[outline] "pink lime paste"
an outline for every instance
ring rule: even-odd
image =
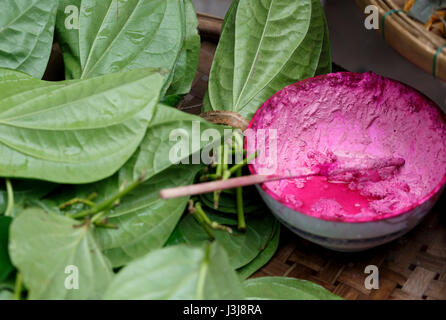
[[[376,170],[376,177],[362,177],[354,175],[334,179],[318,176],[269,182],[262,186],[265,191],[284,204],[302,213],[327,220],[359,222],[377,220],[396,215],[418,204],[444,181],[446,170],[446,131],[443,116],[432,102],[416,91],[398,82],[384,78],[373,73],[335,73],[303,81],[285,88],[273,96],[260,108],[251,121],[250,129],[277,129],[277,159],[266,155],[270,153],[269,134],[265,140],[259,139],[247,149],[249,154],[264,147],[265,154],[250,166],[252,173],[259,173],[276,166],[274,174],[285,175],[327,164],[346,163],[359,164],[366,159],[377,159],[402,158],[406,162],[401,168],[389,167]]]

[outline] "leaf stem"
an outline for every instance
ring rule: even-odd
[[[222,225],[217,222],[213,221],[210,220],[206,213],[203,209],[200,202],[198,202],[194,203],[192,199],[189,202],[189,212],[194,215],[195,218],[208,234],[211,239],[215,241],[215,237],[212,231],[213,230],[219,230],[224,231],[230,233],[232,233],[232,229],[228,226]]]
[[[214,221],[211,221],[207,215],[204,211],[202,207],[200,202],[197,202],[195,205],[196,213],[200,213],[199,214],[203,219],[203,220],[211,229],[225,231],[231,233],[232,233],[232,229],[226,226],[220,224]]]
[[[7,216],[12,217],[13,213],[14,205],[14,195],[12,183],[11,182],[9,178],[5,179],[6,183],[7,194],[8,202],[6,212],[5,211],[5,216]]]
[[[216,169],[216,174],[217,176],[221,176],[222,174],[222,150],[221,146],[218,146],[217,149]]]
[[[195,203],[194,207],[196,211],[195,210],[195,214],[199,214],[202,218],[203,221],[208,225],[212,224],[211,223],[211,221],[207,215],[202,208],[201,204],[202,203],[198,202],[196,203]]]
[[[116,202],[117,200],[122,198],[135,189],[145,180],[145,174],[143,174],[133,183],[124,189],[115,194],[114,196],[100,203],[89,209],[75,214],[69,215],[71,218],[76,219],[84,218],[101,212],[110,210]]]
[[[232,145],[232,151],[235,156],[235,159],[236,163],[246,155],[246,151],[243,147],[243,135],[237,131],[235,131],[233,136],[234,140],[233,138],[234,143]]]
[[[252,154],[244,159],[242,163],[237,164],[231,167],[229,170],[231,173],[232,174],[236,173],[239,169],[244,167],[245,166],[250,162],[255,159],[258,155],[258,153],[257,151]]]
[[[211,229],[206,222],[204,218],[197,209],[193,202],[193,200],[190,200],[189,203],[189,211],[194,217],[197,221],[203,228],[211,239],[211,240],[215,240],[215,237]]]
[[[93,216],[91,220],[91,223],[96,224],[96,223],[99,222],[99,218],[100,219],[104,217],[105,217],[106,213],[106,211],[102,211],[98,213]]]
[[[70,200],[60,205],[59,204],[59,209],[62,210],[67,208],[75,204],[76,204],[80,203],[90,207],[94,207],[95,206],[95,202],[92,201],[87,199],[78,198],[74,198]]]
[[[226,170],[228,170],[228,161],[229,151],[229,147],[225,142],[222,147],[223,148],[223,152],[222,167],[223,173]]]
[[[222,149],[221,145],[217,147],[217,156],[216,167],[216,171],[215,175],[220,177],[222,176],[223,168],[222,164],[223,160],[222,153]],[[214,208],[218,208],[219,196],[218,192],[216,191],[214,191],[213,196],[214,204]]]
[[[238,223],[238,230],[241,231],[246,231],[246,224],[244,212],[243,193],[243,188],[241,187],[237,187],[236,190],[236,203],[237,207]],[[242,169],[243,168],[239,167],[236,173],[237,177],[241,177],[242,175]]]
[[[238,154],[239,151],[242,155],[246,155],[246,150],[242,150],[240,151],[234,148],[233,147],[232,152],[233,156],[235,153],[235,155]]]
[[[197,286],[197,299],[202,300],[204,299],[204,288],[206,276],[208,269],[210,250],[210,245],[206,244],[205,256],[200,267],[200,271]]]
[[[111,229],[119,229],[119,227],[117,225],[108,223],[106,221],[108,220],[106,219],[102,221],[99,221],[95,222],[95,226],[102,228]]]
[[[214,209],[218,209],[219,205],[219,201],[222,190],[218,190],[214,192]],[[231,174],[229,170],[224,170],[223,173],[221,180],[224,180],[222,181],[229,179],[231,176]]]
[[[124,180],[119,189],[120,192],[124,190],[125,190],[127,183],[127,182],[128,181]],[[113,204],[114,207],[116,207],[120,205],[120,202],[121,198],[118,198]]]
[[[16,277],[14,293],[14,300],[21,300],[22,292],[22,284],[23,280],[22,273],[19,271],[18,270]]]
[[[211,180],[213,181],[221,179],[221,176],[220,176],[216,174],[208,174],[200,177],[200,182],[208,181]]]
[[[226,180],[230,178],[231,174],[229,170],[228,169],[229,146],[224,142],[220,149],[223,148],[223,155],[221,161],[221,169],[220,173],[221,177],[222,180]],[[214,192],[214,209],[218,209],[219,205],[219,201],[221,192],[221,190],[219,190]]]

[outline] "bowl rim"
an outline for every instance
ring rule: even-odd
[[[277,195],[267,188],[263,182],[260,186],[265,193],[282,205],[287,207],[298,213],[317,219],[326,221],[342,223],[365,223],[381,221],[398,217],[410,212],[428,201],[432,198],[436,196],[446,183],[446,172],[438,184],[426,195],[417,202],[397,211],[381,216],[355,219],[349,218],[341,220],[335,218],[315,216],[304,212],[298,211],[291,205],[285,202]],[[261,111],[268,101],[280,93],[286,88],[291,87],[302,87],[305,83],[317,80],[330,78],[336,74],[341,74],[353,76],[368,74],[372,74],[398,83],[415,91],[432,104],[437,110],[442,121],[446,126],[446,114],[439,106],[423,93],[416,89],[398,80],[382,76],[371,71],[360,73],[345,71],[341,71],[308,78],[289,85],[275,93],[262,104],[257,110],[251,119],[249,123],[248,129],[251,129],[255,121],[256,116],[261,113]],[[252,163],[248,163],[248,167],[250,174],[255,175],[257,173]],[[245,151],[247,147],[246,136],[245,138]]]

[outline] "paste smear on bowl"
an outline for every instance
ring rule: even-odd
[[[378,161],[399,158],[404,159],[404,165],[384,167],[366,175],[348,173],[333,177],[316,176],[304,178],[279,180],[266,183],[262,186],[269,194],[286,205],[302,213],[328,220],[356,222],[378,220],[396,215],[417,205],[443,181],[446,173],[446,128],[440,112],[432,102],[416,91],[398,82],[370,73],[358,74],[345,72],[331,74],[303,81],[285,88],[269,99],[259,110],[251,121],[250,129],[276,129],[277,153],[271,145],[274,135],[266,134],[266,139],[257,139],[254,144],[248,144],[248,154],[258,150],[265,150],[250,167],[253,173],[286,175],[298,173],[304,169],[308,170],[329,165],[361,165],[371,160]]]

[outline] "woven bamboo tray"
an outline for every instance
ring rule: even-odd
[[[369,5],[375,5],[379,10],[380,20],[379,31],[388,43],[399,53],[407,59],[425,71],[435,76],[439,79],[446,81],[446,46],[439,50],[442,46],[446,45],[446,40],[440,36],[426,30],[422,24],[408,16],[405,12],[397,12],[391,13],[391,10],[402,10],[404,6],[405,0],[356,0],[359,6],[363,9]],[[434,57],[436,56],[436,64]],[[385,21],[382,20],[385,16]]]
[[[339,253],[328,250],[302,239],[283,228],[279,249],[271,261],[253,276],[286,276],[309,280],[318,283],[338,295],[347,299],[446,299],[446,215],[439,215],[446,203],[444,194],[424,222],[408,234],[400,239],[374,249],[360,253]],[[213,16],[199,14],[200,28],[202,39],[202,47],[199,66],[191,93],[186,96],[180,104],[179,108],[189,113],[200,114],[203,97],[207,89],[208,77],[216,47],[221,26],[221,19]],[[366,265],[376,265],[379,269],[379,290],[367,290],[364,285],[365,278],[369,275],[364,273]]]

